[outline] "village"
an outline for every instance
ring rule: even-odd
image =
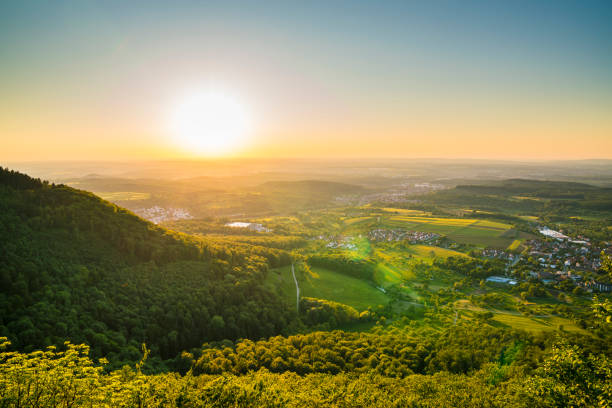
[[[165,208],[157,205],[152,207],[135,209],[134,212],[139,216],[152,222],[156,224],[166,221],[170,221],[182,219],[192,219],[193,217],[186,209],[178,208]]]
[[[248,229],[252,231],[263,233],[267,233],[272,232],[272,230],[263,226],[263,225],[259,223],[245,222],[232,222],[224,224],[226,227],[235,228],[243,228]]]
[[[612,246],[602,248],[592,245],[589,238],[581,236],[577,239],[573,239],[559,232],[544,227],[539,230],[547,239],[534,239],[523,242],[526,249],[521,255],[494,248],[486,248],[480,253],[484,257],[504,260],[508,262],[507,273],[512,278],[496,276],[487,278],[489,282],[513,285],[517,284],[519,280],[536,280],[548,285],[554,285],[569,279],[575,286],[580,287],[588,292],[612,292],[612,284],[599,281],[597,273],[601,267],[600,252],[612,253]]]
[[[598,272],[601,267],[600,252],[612,253],[612,245],[607,245],[602,248],[592,244],[589,238],[581,236],[573,238],[547,228],[539,228],[543,238],[527,240],[522,243],[523,251],[519,253],[498,248],[488,247],[481,250],[471,250],[470,255],[488,259],[499,259],[506,264],[504,276],[490,276],[485,280],[490,283],[514,286],[521,282],[537,282],[547,285],[555,286],[567,281],[563,286],[568,287],[578,287],[587,292],[612,292],[612,286]],[[326,241],[326,247],[332,249],[357,250],[359,240],[365,238],[370,242],[404,242],[410,244],[423,244],[450,248],[461,246],[437,233],[399,229],[376,228],[369,231],[365,236],[361,235],[357,237],[340,235],[319,235],[315,239]]]
[[[429,232],[413,231],[398,229],[373,229],[368,234],[368,238],[373,241],[407,241],[411,243],[422,243],[426,242],[430,243],[441,237],[439,234]]]

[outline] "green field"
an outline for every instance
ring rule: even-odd
[[[385,227],[392,228],[400,228],[417,231],[437,233],[459,243],[505,248],[511,244],[515,239],[524,239],[525,234],[511,229],[510,225],[494,221],[463,218],[444,218],[428,217],[406,216],[393,216],[382,219],[380,224]]]
[[[412,268],[415,261],[424,261],[430,263],[436,258],[446,258],[453,256],[468,257],[463,253],[439,247],[423,245],[409,245],[403,250],[388,248],[376,248],[375,256],[378,261],[374,276],[375,281],[379,284],[383,286],[390,284],[398,283],[403,280],[411,280],[416,278]],[[407,255],[412,256],[409,259]]]
[[[501,324],[518,329],[532,332],[555,331],[561,326],[565,329],[563,330],[585,334],[586,331],[578,327],[571,321],[567,319],[555,316],[545,317],[529,317],[521,315],[508,314],[504,313],[496,313],[492,320]]]
[[[126,201],[145,200],[150,198],[151,194],[142,192],[96,192],[97,195],[105,200],[113,202],[116,201]]]
[[[455,301],[455,308],[462,310],[468,310],[472,312],[489,310],[495,313],[491,321],[493,325],[504,326],[508,326],[517,329],[536,333],[546,331],[556,331],[562,326],[564,330],[577,333],[586,334],[587,332],[568,319],[556,316],[526,316],[513,312],[507,312],[479,307],[472,304],[466,299]]]
[[[464,253],[448,249],[433,246],[419,245],[411,245],[407,248],[406,252],[411,254],[417,258],[433,260],[435,258],[447,258],[452,256],[469,257]]]
[[[396,208],[385,207],[380,209],[386,213],[392,213],[405,215],[409,215],[420,216],[427,215],[431,214],[420,210]]]
[[[512,251],[514,251],[518,249],[521,243],[521,240],[515,240],[508,246],[507,250]]]
[[[360,311],[367,309],[369,306],[373,307],[386,304],[389,300],[386,295],[367,282],[333,271],[312,266],[311,274],[306,274],[296,269],[296,275],[300,288],[301,296],[318,298],[330,300],[351,306]],[[270,287],[279,288],[283,295],[291,305],[295,304],[296,293],[290,266],[271,270],[267,279],[267,283]]]

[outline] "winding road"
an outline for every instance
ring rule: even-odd
[[[298,283],[296,277],[294,269],[294,264],[292,264],[291,267],[293,277],[296,287],[296,307],[298,314],[299,312],[299,307],[300,291]]]

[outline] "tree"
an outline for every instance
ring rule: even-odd
[[[608,273],[607,274],[612,282],[612,258],[607,255],[604,251],[602,251],[600,257],[601,255],[601,264],[602,262],[601,269],[603,270]]]

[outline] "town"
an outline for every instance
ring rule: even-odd
[[[555,285],[565,281],[571,282],[574,286],[579,287],[588,292],[612,292],[612,285],[598,281],[598,272],[601,267],[600,255],[602,251],[608,255],[612,253],[612,246],[610,242],[603,248],[592,245],[589,239],[583,236],[573,239],[559,232],[541,227],[540,232],[547,238],[527,240],[524,244],[526,249],[520,254],[515,254],[500,249],[486,248],[481,253],[482,257],[500,259],[508,262],[507,273],[510,277],[490,277],[487,281],[512,285],[522,280],[529,281],[539,281],[546,285]]]

